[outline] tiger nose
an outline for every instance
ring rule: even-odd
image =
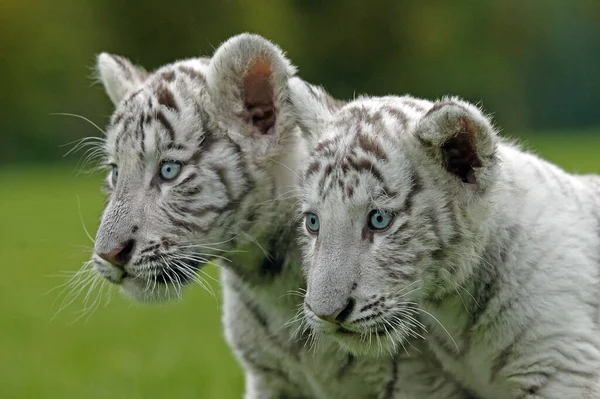
[[[330,314],[320,314],[313,311],[314,314],[320,319],[331,323],[338,324],[343,323],[349,316],[354,308],[355,302],[354,298],[350,298],[345,306],[341,307],[337,310]],[[312,310],[308,304],[306,305]]]
[[[135,245],[135,240],[131,239],[133,240],[129,240],[122,245],[118,246],[107,252],[98,253],[98,256],[108,262],[117,267],[121,268],[127,264],[131,259]]]

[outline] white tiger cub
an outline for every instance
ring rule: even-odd
[[[224,42],[211,59],[201,58],[175,62],[149,74],[121,57],[105,54],[98,56],[99,76],[116,108],[107,132],[105,150],[109,172],[106,183],[108,200],[97,235],[93,259],[98,274],[121,287],[125,293],[140,301],[155,301],[181,296],[182,285],[195,280],[195,272],[212,257],[227,258],[222,273],[225,335],[246,371],[246,399],[355,398],[428,398],[430,392],[439,392],[439,398],[463,398],[467,395],[443,370],[432,355],[425,355],[417,362],[412,359],[402,362],[401,357],[361,358],[341,352],[335,344],[323,344],[310,353],[306,334],[293,335],[302,326],[294,318],[304,299],[289,292],[303,290],[305,286],[300,267],[301,257],[295,241],[294,206],[299,183],[296,176],[307,155],[307,146],[297,127],[294,104],[305,96],[334,108],[337,103],[322,90],[294,77],[295,70],[277,46],[256,35],[243,34]]]
[[[422,322],[427,329],[426,339],[447,371],[482,398],[552,398],[561,399],[600,398],[599,384],[600,365],[600,176],[572,176],[555,166],[500,139],[490,121],[478,108],[457,98],[446,98],[433,103],[408,97],[359,98],[337,111],[309,106],[299,107],[305,130],[319,137],[304,173],[302,208],[305,224],[301,237],[307,286],[304,308],[307,320],[315,331],[331,336],[352,353],[368,353],[379,349],[371,338],[376,336],[378,345],[394,349],[412,336],[425,333]]]

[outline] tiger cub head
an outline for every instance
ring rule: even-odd
[[[277,46],[257,35],[243,34],[228,40],[217,49],[212,58],[200,58],[178,61],[149,73],[122,57],[103,53],[96,58],[98,75],[116,108],[108,126],[104,147],[105,161],[108,171],[105,186],[107,201],[97,233],[92,261],[98,273],[110,282],[120,285],[125,293],[139,301],[155,301],[180,296],[182,287],[195,279],[197,270],[210,260],[224,254],[246,235],[256,238],[270,229],[278,209],[275,199],[296,182],[294,169],[306,151],[298,130],[290,99],[290,81],[295,81],[295,69]]]
[[[304,271],[307,281],[304,309],[305,319],[314,333],[327,335],[338,341],[343,347],[357,354],[378,354],[389,351],[393,353],[408,339],[422,336],[424,327],[420,320],[421,303],[454,291],[472,272],[470,264],[477,254],[477,237],[485,234],[485,222],[491,213],[490,200],[494,194],[499,166],[496,151],[498,139],[490,121],[478,108],[457,98],[446,98],[434,103],[409,97],[360,98],[342,107],[303,103],[299,122],[306,134],[317,136],[303,173],[301,246],[304,254]]]

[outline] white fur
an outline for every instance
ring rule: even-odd
[[[121,57],[105,53],[100,53],[97,58],[97,68],[98,78],[103,84],[107,93],[114,104],[118,105],[121,100],[127,93],[131,92],[141,86],[147,75],[146,71],[142,68],[134,65]]]
[[[382,348],[354,337],[370,337],[376,329],[386,328],[383,349],[409,344],[416,334],[423,334],[446,369],[481,398],[570,398],[599,397],[600,349],[599,317],[600,263],[600,176],[573,176],[531,154],[500,140],[488,119],[477,107],[455,98],[430,103],[405,97],[360,98],[332,114],[321,117],[300,115],[311,134],[320,138],[312,150],[303,185],[303,213],[319,215],[319,234],[302,233],[308,289],[304,311],[314,331],[333,336],[346,349],[355,353],[379,353]],[[388,230],[377,232],[365,228],[371,210],[388,210],[396,215]],[[352,312],[339,325],[357,335],[336,334],[337,325],[321,320],[316,316],[334,314],[345,307],[350,298],[355,302]],[[473,151],[478,159],[466,159]]]
[[[96,253],[105,253],[132,238],[136,243],[131,260],[121,267],[114,266],[95,255],[94,261],[99,274],[115,283],[136,300],[155,301],[180,297],[184,283],[200,279],[194,270],[213,256],[222,257],[223,319],[226,338],[245,370],[247,399],[290,398],[430,398],[424,392],[435,390],[443,399],[464,397],[459,385],[446,375],[432,356],[404,358],[403,351],[378,358],[357,358],[342,351],[331,341],[313,342],[298,317],[305,283],[301,273],[301,256],[295,244],[295,208],[300,180],[297,174],[307,156],[307,142],[297,126],[295,105],[304,95],[331,105],[336,103],[322,90],[293,77],[294,69],[278,47],[258,36],[245,34],[230,39],[219,48],[211,60],[197,59],[180,61],[157,70],[146,78],[142,85],[124,81],[109,56],[101,56],[100,74],[110,95],[119,103],[108,131],[105,150],[108,163],[118,166],[118,179],[113,182],[110,173],[107,181],[108,201],[97,236]],[[257,59],[267,60],[271,67],[270,81],[277,116],[275,126],[266,132],[258,131],[249,118],[243,99],[243,81]],[[156,180],[161,163],[166,160],[183,161],[180,176],[169,182]],[[167,272],[167,281],[157,282],[157,274]],[[107,64],[112,66],[111,73],[102,72]],[[144,253],[157,254],[157,258],[147,257]]]

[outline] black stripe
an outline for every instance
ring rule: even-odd
[[[112,118],[111,124],[114,125],[118,124],[122,119],[123,119],[124,115],[123,113],[115,113]]]
[[[200,208],[192,210],[190,214],[194,216],[199,217],[203,216],[209,213],[219,213],[225,209],[227,208],[227,206],[221,207],[213,205],[207,205]]]
[[[500,288],[501,281],[498,269],[506,262],[511,249],[519,240],[520,228],[516,226],[510,226],[507,230],[504,237],[494,247],[488,248],[487,254],[492,257],[483,260],[475,269],[475,273],[472,279],[473,283],[469,288],[474,298],[473,304],[470,311],[470,319],[466,331],[470,331],[479,323],[482,316],[486,313],[489,303],[492,299],[497,298]],[[499,315],[505,308],[509,308],[513,298],[507,298],[505,303],[501,304],[497,314]],[[470,332],[465,338],[470,342]]]
[[[416,278],[417,268],[413,267],[416,262],[407,263],[397,262],[393,262],[386,265],[387,272],[388,276],[397,281],[407,280],[412,281]],[[412,272],[406,272],[408,267]]]
[[[185,230],[191,232],[204,232],[208,231],[208,228],[199,226],[199,225],[193,222],[190,222],[179,219],[175,216],[169,212],[165,210],[163,210],[164,213],[169,220],[170,223],[174,226]]]
[[[175,72],[173,71],[165,71],[167,72],[162,72],[160,76],[161,76],[161,78],[168,82],[172,82],[175,78]]]
[[[200,72],[192,68],[184,66],[179,66],[178,68],[181,72],[185,74],[193,80],[194,80],[200,83],[204,84],[206,83],[206,79],[204,75]]]
[[[319,155],[334,156],[335,151],[339,144],[339,137],[336,137],[332,139],[326,139],[321,141],[317,144],[313,150],[313,154]]]
[[[370,154],[382,161],[387,161],[388,159],[386,154],[377,140],[360,132],[355,135],[355,144],[365,152],[365,153]]]
[[[283,226],[274,231],[267,245],[267,253],[270,255],[264,257],[259,269],[261,278],[272,278],[278,276],[283,271],[286,259],[285,254],[287,254],[289,245],[286,241],[290,236],[288,227]]]
[[[397,380],[397,373],[398,369],[397,360],[394,358],[392,358],[391,363],[391,372],[392,374],[387,384],[385,393],[384,398],[387,399],[392,399],[394,395],[394,391],[396,386]]]
[[[487,265],[487,262],[482,261],[476,268],[473,278],[474,285],[468,288],[475,299],[475,300],[470,311],[470,320],[466,330],[470,331],[475,326],[479,323],[481,317],[486,311],[488,305],[492,298],[495,298],[498,293],[499,287],[499,274],[496,268],[492,268]]]
[[[164,211],[164,213],[169,220],[169,221],[173,226],[177,227],[182,228],[189,231],[193,231],[193,228],[188,224],[177,218],[169,212]]]
[[[114,55],[110,55],[111,58],[117,63],[124,73],[127,80],[131,80],[132,78],[132,74],[130,69],[128,65],[129,65],[127,61],[123,58],[119,56]]]
[[[162,124],[164,128],[167,132],[171,141],[175,142],[175,133],[171,124],[166,118],[166,117],[162,111],[158,111],[156,116],[158,121]]]
[[[144,159],[145,149],[145,134],[146,133],[142,132],[142,137],[140,141],[140,158],[143,162]]]
[[[342,379],[345,375],[349,369],[354,363],[355,362],[355,358],[352,354],[348,354],[347,357],[346,361],[342,366],[339,371],[338,370],[337,377],[338,379]]]
[[[383,117],[381,113],[377,111],[375,112],[370,112],[370,110],[365,107],[361,105],[362,106],[355,106],[347,109],[352,117],[356,118],[356,122],[363,122],[372,125],[372,128],[382,130],[383,124]]]
[[[430,224],[431,230],[435,238],[436,244],[439,248],[436,252],[440,251],[443,252],[444,248],[444,243],[442,238],[440,226],[438,218],[437,210],[432,207],[426,209],[426,214],[421,216],[426,220],[428,220]],[[442,255],[444,254],[439,254]]]
[[[167,87],[161,86],[156,94],[158,102],[162,105],[176,112],[179,112],[179,107],[173,94]]]
[[[213,169],[212,169],[219,179],[220,182],[223,186],[224,187],[228,202],[230,202],[234,200],[234,198],[232,190],[228,180],[226,176],[226,172],[225,168],[221,166],[213,165]]]
[[[441,209],[445,214],[448,218],[447,225],[450,225],[452,229],[452,235],[448,240],[448,244],[455,245],[461,242],[462,238],[460,228],[458,221],[455,207],[451,200],[449,194],[446,197],[446,202],[442,205]]]
[[[145,151],[145,146],[144,141],[145,139],[144,122],[145,117],[143,113],[142,113],[138,122],[138,127],[136,133],[136,138],[140,144],[141,148],[141,152],[144,153]]]
[[[325,189],[324,184],[325,186],[325,182],[329,176],[330,176],[333,171],[333,165],[329,164],[328,164],[323,172],[321,178],[318,183],[317,186],[319,188],[321,197],[324,197],[325,193],[324,194]]]
[[[197,145],[197,148],[190,158],[187,163],[189,164],[193,163],[198,164],[203,154],[210,152],[215,143],[216,143],[215,134],[212,130],[208,129],[207,125],[203,123],[203,131],[202,135],[198,138],[199,142]]]
[[[134,92],[128,96],[124,103],[125,105],[133,101],[134,98],[141,94],[143,89],[138,89],[138,90]]]
[[[176,203],[171,204],[171,208],[181,215],[190,215],[198,217],[203,216],[208,213],[218,213],[227,207],[227,203],[225,206],[207,205],[202,206],[197,208],[192,208]]]
[[[176,187],[178,187],[184,185],[185,185],[193,180],[197,177],[197,173],[195,172],[193,172],[179,183]]]
[[[384,178],[379,170],[370,160],[364,159],[357,160],[353,159],[347,159],[348,165],[353,169],[359,172],[366,172],[370,173],[374,177],[382,183],[384,183]]]
[[[525,327],[515,335],[510,344],[503,348],[496,358],[493,360],[491,370],[490,382],[495,380],[498,375],[510,361],[515,350],[518,345],[522,346],[527,344],[520,342],[525,339],[527,327]],[[537,380],[538,383],[528,388],[533,393],[546,384],[546,380],[541,381]],[[548,377],[547,373],[541,372],[537,373]],[[584,377],[590,377],[590,374],[584,373]],[[570,372],[578,374],[574,370],[570,370]],[[550,337],[544,337],[547,341]],[[525,387],[521,387],[523,390]]]
[[[367,304],[362,307],[359,311],[359,313],[361,313],[371,309],[381,304],[381,300],[379,299],[375,301]]]
[[[325,186],[321,194],[323,198],[327,196],[330,191],[333,190],[336,185],[336,183],[338,180],[333,176],[332,175],[330,180],[329,178],[329,180],[326,187]]]
[[[115,152],[117,152],[120,147],[122,142],[127,135],[129,131],[130,125],[131,125],[133,121],[131,117],[127,117],[129,118],[124,119],[122,123],[122,129],[117,135],[115,142]]]
[[[254,356],[247,352],[242,352],[242,358],[255,370],[261,373],[266,374],[270,374],[274,375],[278,378],[283,380],[287,383],[290,383],[289,379],[283,372],[278,369],[263,365],[254,358]]]
[[[384,313],[380,310],[377,311],[369,315],[353,320],[353,323],[360,323],[375,319],[380,317]]]
[[[261,263],[260,270],[262,275],[268,277],[273,277],[279,275],[283,269],[283,267],[285,262],[285,258],[281,256],[277,255],[275,256],[265,257]]]
[[[371,243],[373,243],[374,239],[374,232],[370,229],[366,223],[365,223],[362,229],[361,234],[361,239],[364,241],[368,241]]]
[[[406,198],[404,207],[407,213],[411,213],[415,196],[419,194],[423,190],[424,186],[423,185],[423,181],[421,177],[414,169],[411,174],[411,185],[409,191],[406,195]]]
[[[312,175],[318,172],[320,168],[321,163],[319,160],[315,160],[310,163],[305,172],[305,176],[304,177],[305,181],[307,179]]]
[[[167,148],[171,150],[181,150],[185,151],[188,149],[184,144],[180,143],[172,142],[172,141],[167,144]]]
[[[262,327],[269,332],[268,325],[269,327],[268,321],[266,317],[261,311],[257,305],[252,302],[252,300],[247,300],[243,302],[245,303],[246,307],[253,316],[254,318],[261,326]]]
[[[512,354],[514,347],[514,341],[512,343],[505,347],[494,359],[492,363],[491,372],[491,380],[495,379],[498,373],[502,371],[502,370],[507,364]]]
[[[151,252],[159,248],[161,244],[159,242],[158,244],[152,245],[149,246],[145,248],[140,251],[140,254],[144,254],[150,252]]]
[[[420,112],[425,112],[427,109],[420,105],[417,101],[410,99],[408,99],[406,98],[402,100],[402,104],[410,107]]]
[[[403,129],[406,129],[408,126],[408,118],[404,112],[402,110],[388,106],[381,106],[381,111],[385,112],[393,117],[401,124]]]

